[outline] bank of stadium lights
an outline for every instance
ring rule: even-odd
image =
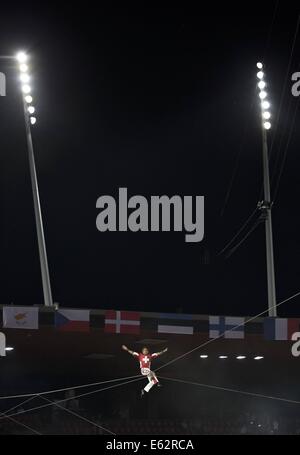
[[[19,68],[19,78],[21,87],[24,112],[25,125],[27,144],[29,165],[31,180],[36,229],[38,240],[40,265],[41,269],[42,280],[44,299],[44,305],[52,307],[53,303],[46,248],[43,223],[40,205],[40,201],[37,176],[31,130],[31,125],[34,125],[37,121],[35,114],[35,108],[33,105],[33,98],[31,94],[32,89],[30,83],[31,79],[30,74],[30,67],[28,64],[28,55],[24,52],[20,52],[14,56]]]
[[[241,360],[246,359],[246,356],[242,355],[238,355],[236,358],[237,360]]]
[[[256,356],[255,355],[254,360],[261,360],[265,357],[261,356]]]
[[[28,58],[27,54],[23,52],[19,52],[16,56],[17,61],[19,62],[20,78],[21,84],[22,82],[21,88],[23,93],[23,97],[25,102],[27,106],[27,111],[29,115],[30,122],[31,126],[35,124],[37,120],[35,116],[31,115],[35,113],[35,109],[32,104],[33,100],[32,96],[30,95],[31,91],[31,87],[29,84],[30,80],[30,76],[28,73],[29,68],[27,64]]]
[[[25,63],[28,59],[28,58],[27,54],[23,52],[19,52],[16,56],[17,59],[20,64],[21,64]]]
[[[7,347],[6,346],[5,351],[9,352],[14,350],[14,348],[12,347]]]
[[[261,71],[260,70],[257,74],[258,79],[262,80],[264,76],[264,73]]]
[[[226,359],[229,357],[226,355],[219,355],[219,359]]]
[[[266,83],[264,80],[265,73],[261,70],[263,69],[263,65],[260,61],[256,65],[259,70],[257,73],[257,77],[259,80],[258,84],[257,84],[260,91],[259,93],[259,97],[261,101],[261,110],[263,126],[267,131],[271,128],[271,124],[269,120],[271,117],[271,113],[267,110],[270,108],[270,104],[266,98],[267,98],[267,92],[265,91]]]
[[[203,354],[201,355],[200,356],[201,359],[205,359],[208,358],[208,355]]]
[[[20,78],[21,82],[25,83],[29,83],[30,79],[30,78],[28,74],[24,72],[25,73],[21,73]]]
[[[19,68],[21,73],[26,73],[28,70],[28,65],[24,63],[20,63]]]

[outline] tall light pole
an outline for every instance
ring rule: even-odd
[[[16,58],[19,63],[20,76],[25,122],[26,133],[28,152],[29,164],[32,188],[33,196],[35,218],[37,234],[40,263],[44,298],[44,306],[53,306],[51,287],[49,273],[45,240],[40,202],[38,185],[32,140],[31,129],[31,125],[36,124],[35,109],[33,105],[32,106],[33,99],[31,95],[30,78],[28,71],[28,57],[25,53],[21,52],[17,54]]]
[[[267,99],[267,94],[265,90],[266,84],[264,79],[263,64],[259,62],[256,67],[260,70],[257,73],[260,103],[261,101],[261,115],[262,137],[263,170],[264,194],[264,200],[259,202],[258,206],[264,215],[266,242],[267,279],[268,289],[268,315],[275,318],[277,315],[275,278],[274,261],[273,244],[272,221],[272,214],[271,216],[272,204],[270,191],[269,168],[269,163],[267,137],[267,132],[271,127],[270,119],[271,115],[269,111],[270,105]]]

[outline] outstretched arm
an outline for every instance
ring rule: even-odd
[[[157,357],[168,351],[168,348],[165,348],[165,349],[159,352],[155,353],[152,354],[152,357]]]
[[[127,346],[123,345],[122,344],[122,349],[126,351],[130,354],[134,356],[135,356],[137,355],[138,354],[133,351],[127,348]]]

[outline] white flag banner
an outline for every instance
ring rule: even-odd
[[[6,356],[6,338],[4,333],[0,332],[0,355],[1,357]]]
[[[193,333],[193,326],[187,326],[167,325],[158,325],[158,333],[162,333],[179,334],[183,334],[192,335]]]
[[[38,324],[38,307],[26,307],[8,306],[3,308],[3,327],[6,328],[32,329],[38,329],[39,325]]]

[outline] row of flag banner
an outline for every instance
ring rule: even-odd
[[[162,313],[156,318],[141,318],[141,314],[137,312],[127,311],[107,310],[103,318],[102,327],[105,333],[139,335],[141,330],[152,330],[159,334],[192,335],[198,333],[208,333],[209,338],[244,339],[246,333],[263,334],[266,340],[291,340],[292,334],[300,331],[300,319],[265,317],[262,324],[250,322],[246,324],[246,319],[242,317],[208,316],[206,320],[196,320],[193,315],[183,314]],[[32,307],[3,306],[3,328],[9,328],[34,330],[39,328],[39,308]],[[77,332],[88,332],[91,326],[90,315],[90,310],[76,309],[57,309],[54,314],[54,324],[56,329],[60,331]]]

